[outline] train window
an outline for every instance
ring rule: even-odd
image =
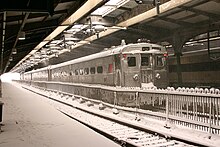
[[[79,75],[79,70],[77,68],[75,71],[75,75]]]
[[[103,73],[103,67],[102,66],[98,66],[97,69],[97,73]]]
[[[108,73],[112,73],[113,71],[113,64],[109,64],[108,69]]]
[[[149,56],[145,56],[141,55],[141,66],[149,66]]]
[[[91,67],[90,69],[90,73],[93,74],[95,74],[95,67]]]
[[[142,47],[142,51],[149,51],[150,49],[150,47]]]
[[[159,66],[164,66],[165,60],[164,56],[160,55],[161,56],[156,56],[156,65]]]
[[[162,50],[161,49],[160,47],[152,47],[152,49],[158,50]]]
[[[79,74],[82,75],[83,75],[84,71],[82,68],[80,69],[79,70]]]
[[[127,57],[128,66],[131,67],[137,66],[136,65],[136,57]]]
[[[87,75],[89,74],[89,68],[85,68],[84,70],[84,74]]]

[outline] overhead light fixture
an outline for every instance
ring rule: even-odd
[[[66,44],[71,45],[75,45],[77,43],[75,42],[70,40],[66,42]]]
[[[17,49],[16,48],[12,48],[12,54],[17,54]]]
[[[80,41],[80,39],[76,37],[69,33],[65,33],[67,34],[64,34],[64,39],[67,41]]]
[[[56,46],[51,46],[50,49],[60,49],[62,47]]]
[[[52,44],[55,45],[56,45],[62,42],[62,40],[53,40],[49,43],[52,45]]]
[[[88,28],[88,25],[82,24],[74,24],[76,25],[72,26],[73,27],[68,30],[64,31],[65,32],[75,34],[80,31],[86,28],[87,26]]]
[[[105,26],[101,25],[96,25],[92,27],[93,30],[94,28],[95,32],[99,32],[107,30],[107,28]]]
[[[22,30],[19,34],[19,35],[18,39],[21,40],[25,40],[25,32],[23,31]]]

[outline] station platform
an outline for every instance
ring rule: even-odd
[[[2,131],[0,134],[0,147],[104,147],[118,147],[121,146],[76,121],[71,119],[57,110],[53,107],[44,101],[43,102],[43,97],[24,89],[17,85],[13,85],[9,83],[3,83],[2,86],[3,95],[0,99],[4,104],[3,107],[3,126],[1,127]]]

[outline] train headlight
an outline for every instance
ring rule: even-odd
[[[160,79],[161,77],[159,73],[158,72],[155,76],[156,79]]]
[[[135,74],[133,77],[134,80],[137,81],[139,76],[137,75],[139,74]]]

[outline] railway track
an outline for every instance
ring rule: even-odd
[[[100,105],[85,101],[81,99],[77,99],[73,96],[63,95],[62,93],[58,93],[41,91],[36,92],[35,89],[33,92],[37,93],[44,96],[48,98],[47,101],[52,105],[58,110],[73,119],[74,119],[100,133],[118,143],[124,147],[159,146],[187,146],[206,146],[204,145],[191,142],[178,138],[174,138],[166,134],[160,133],[161,132],[156,132],[136,126],[125,121],[118,120],[108,115],[102,115],[102,113],[96,113],[95,111],[91,111],[90,108],[92,106],[100,110]],[[84,109],[79,106],[83,104],[88,107]],[[110,109],[104,111],[111,111]],[[30,90],[32,89],[27,89]]]
[[[158,135],[151,134],[143,131],[138,130],[122,124],[109,120],[103,118],[86,112],[82,112],[81,110],[72,109],[70,106],[70,108],[66,108],[59,111],[80,122],[91,128],[104,135],[123,146],[151,146],[173,146],[177,145],[176,142],[167,140],[165,137],[161,137]]]
[[[182,146],[193,146],[188,144],[174,140],[168,137],[165,137],[154,132],[146,132],[146,129],[145,131],[140,129],[134,128],[130,125],[118,122],[111,119],[108,119],[103,117],[98,114],[94,114],[93,112],[90,113],[87,111],[75,106],[72,106],[69,104],[59,100],[60,99],[53,99],[56,101],[50,102],[50,103],[60,111],[66,115],[80,122],[98,132],[106,136],[116,142],[125,147],[157,146],[173,146],[177,147]],[[77,101],[80,103],[81,100]]]

